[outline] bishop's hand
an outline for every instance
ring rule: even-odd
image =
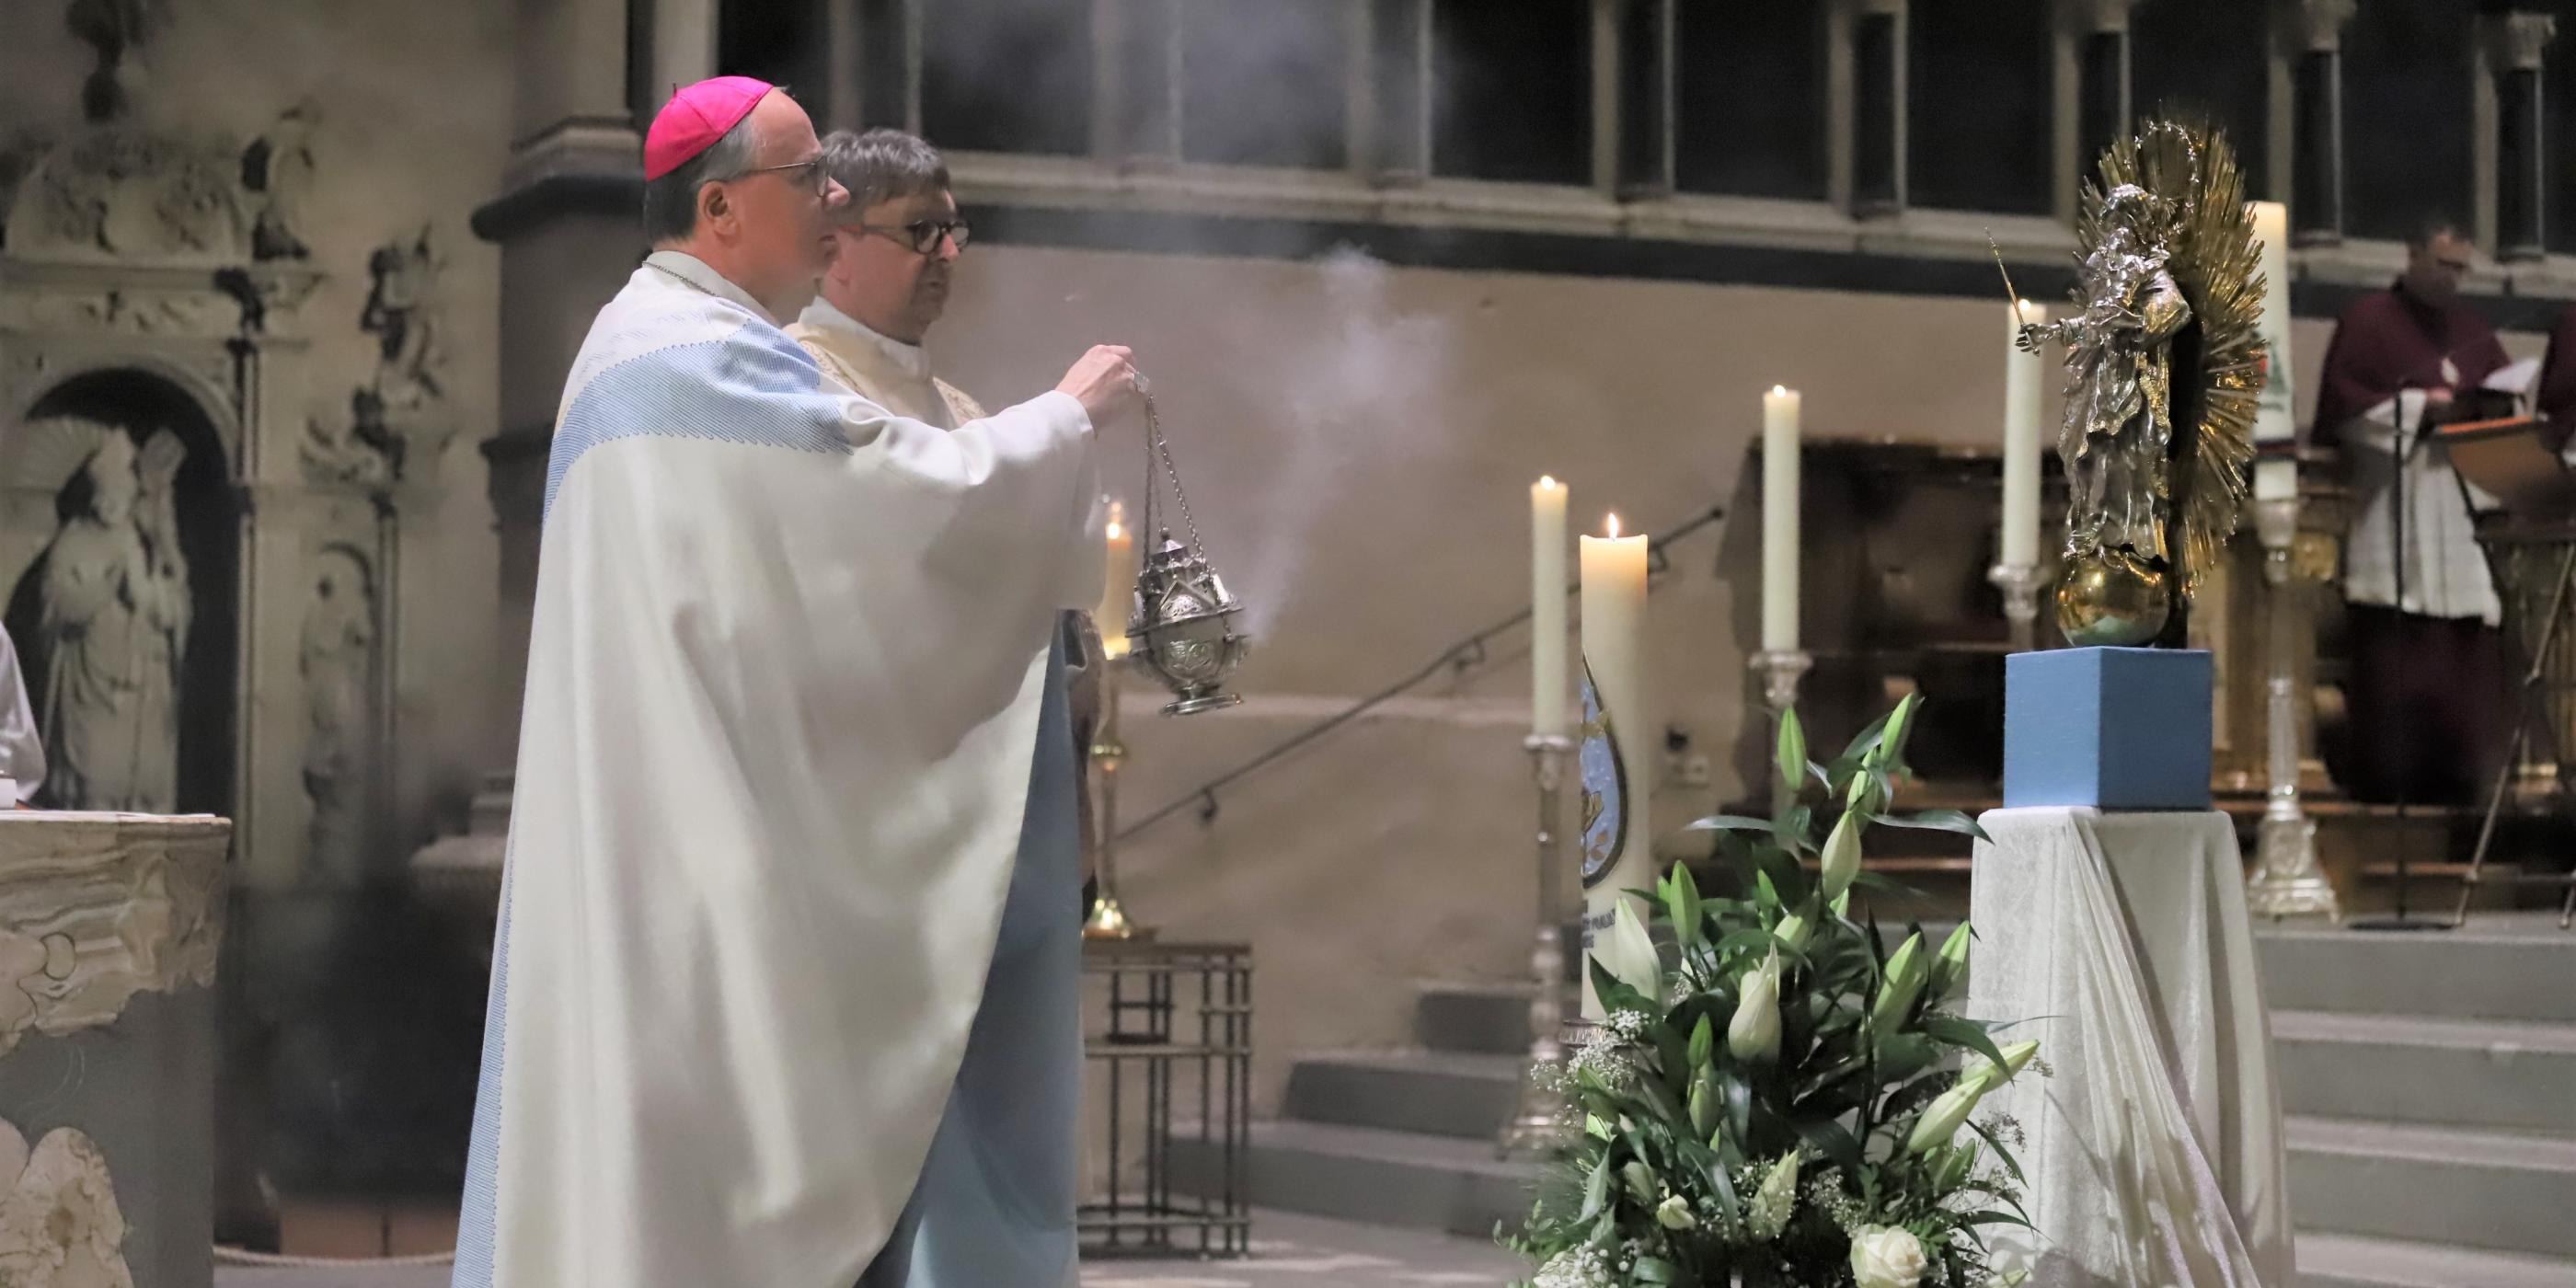
[[[1124,346],[1102,345],[1093,347],[1067,373],[1056,389],[1080,400],[1096,427],[1122,418],[1136,411],[1142,404],[1142,381],[1134,366],[1132,350]]]
[[[2046,337],[2041,324],[2023,323],[2020,327],[2016,336],[2015,345],[2021,352],[2035,354],[2040,353]]]

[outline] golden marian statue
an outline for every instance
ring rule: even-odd
[[[2072,645],[2181,644],[2188,603],[2237,523],[2252,452],[2251,429],[2265,368],[2258,327],[2265,287],[2239,169],[2224,136],[2209,128],[2152,120],[2135,137],[2112,145],[2099,164],[2100,186],[2087,183],[2077,226],[2080,254],[2075,317],[2022,327],[2019,347],[2034,354],[2049,339],[2067,345],[2065,405],[2058,446],[2068,482],[2067,534],[2056,602],[2060,630]]]

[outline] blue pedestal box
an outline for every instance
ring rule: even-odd
[[[2007,808],[2038,806],[2086,806],[2112,810],[2205,810],[2211,807],[2212,657],[2205,651],[2094,647],[2020,653],[2007,657],[2004,804]]]

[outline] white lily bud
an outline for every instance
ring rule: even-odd
[[[1777,1058],[1781,1036],[1781,1025],[1778,1002],[1780,978],[1780,960],[1775,950],[1764,962],[1744,975],[1737,1007],[1728,1029],[1728,1048],[1740,1062],[1761,1062]]]
[[[1790,1150],[1769,1169],[1750,1203],[1747,1218],[1750,1233],[1758,1240],[1773,1240],[1784,1230],[1795,1210],[1799,1162],[1798,1152]]]
[[[1922,1113],[1908,1137],[1907,1146],[1909,1153],[1920,1156],[1947,1145],[1967,1120],[1985,1093],[1983,1082],[1964,1078],[1960,1083],[1936,1098]]]
[[[1623,895],[1617,900],[1612,929],[1595,945],[1594,955],[1613,976],[1659,1006],[1663,1000],[1661,961],[1651,937],[1637,913],[1634,900]]]
[[[1861,868],[1860,813],[1848,810],[1837,822],[1822,851],[1821,880],[1824,897],[1830,901],[1843,895]]]
[[[1654,1212],[1655,1221],[1666,1230],[1683,1231],[1695,1228],[1697,1221],[1685,1199],[1677,1194],[1664,1199]]]

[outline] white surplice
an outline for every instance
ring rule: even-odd
[[[665,251],[651,257],[596,320],[566,384],[550,468],[506,878],[455,1282],[461,1288],[848,1288],[886,1239],[921,1168],[975,1020],[1018,848],[1057,613],[1097,598],[1103,547],[1089,421],[1078,401],[1057,392],[951,430],[900,416],[832,384],[757,304],[698,260]]]

